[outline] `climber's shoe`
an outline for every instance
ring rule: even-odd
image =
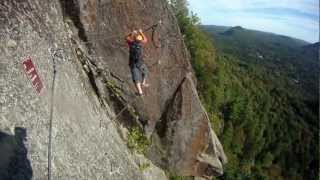
[[[143,97],[145,95],[142,93],[138,93],[137,91],[136,95],[140,97]]]
[[[153,132],[153,129],[150,125],[146,124],[143,129],[144,131],[144,133],[145,137],[146,137],[150,140],[151,137]]]
[[[142,85],[142,86],[147,87],[149,87],[149,84],[145,83],[143,84]]]

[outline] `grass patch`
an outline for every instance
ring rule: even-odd
[[[140,164],[139,167],[140,171],[142,172],[149,168],[151,165],[150,163],[142,163],[144,164]]]
[[[150,142],[147,137],[145,137],[141,129],[137,127],[134,127],[130,129],[128,135],[128,146],[131,150],[136,151],[136,152],[141,154],[145,154],[149,147],[151,143]]]

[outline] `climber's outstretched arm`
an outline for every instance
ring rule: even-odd
[[[148,39],[147,38],[144,34],[141,28],[139,31],[139,33],[142,37],[142,41],[141,42],[145,44],[146,42],[147,44]]]

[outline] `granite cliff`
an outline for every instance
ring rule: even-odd
[[[52,0],[6,0],[0,2],[0,105],[0,176],[2,180],[8,177],[46,179],[47,175],[50,120],[52,120],[52,179],[168,179],[164,171],[183,176],[207,177],[221,175],[223,171],[222,165],[226,160],[221,144],[210,126],[207,115],[197,95],[196,82],[190,63],[190,57],[182,39],[174,16],[165,0]],[[128,64],[128,48],[123,37],[135,27],[146,27],[160,22],[155,30],[146,32],[150,40],[145,49],[145,60],[150,71],[149,82],[151,86],[147,89],[144,97],[136,97]],[[131,152],[126,145],[127,131],[133,127],[140,127],[153,143],[143,157]],[[140,164],[147,162],[152,165],[147,170],[141,171]]]

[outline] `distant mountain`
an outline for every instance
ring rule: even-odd
[[[304,47],[305,48],[309,49],[308,48],[318,51],[319,51],[320,43],[320,42],[316,42],[318,43],[311,44]]]
[[[209,34],[213,38],[215,46],[218,51],[228,54],[231,54],[237,57],[244,62],[249,63],[254,63],[260,65],[269,70],[270,73],[281,74],[295,82],[299,82],[302,86],[307,95],[312,94],[312,98],[316,97],[319,89],[318,86],[317,81],[320,68],[318,62],[318,52],[320,43],[311,44],[305,41],[293,38],[287,36],[253,30],[246,29],[240,26],[231,27],[210,25],[205,25],[200,27]]]
[[[227,30],[221,33],[223,35],[234,35],[235,33],[244,31],[246,30],[242,27],[240,26],[236,26],[231,28],[230,28]]]
[[[257,41],[254,43],[269,43],[277,45],[284,45],[290,47],[299,47],[308,45],[311,44],[305,41],[290,37],[282,35],[279,35],[272,33],[246,29],[240,26],[230,27],[226,26],[204,25],[205,26],[200,26],[206,31],[210,33],[208,34],[215,35],[220,35],[214,38],[225,38],[226,41],[228,39],[226,38],[231,38],[236,41],[243,40],[248,43],[248,42]]]
[[[319,59],[319,52],[320,46],[320,42],[318,42],[313,44],[307,45],[302,47],[303,54],[308,54],[309,56],[318,57]]]

